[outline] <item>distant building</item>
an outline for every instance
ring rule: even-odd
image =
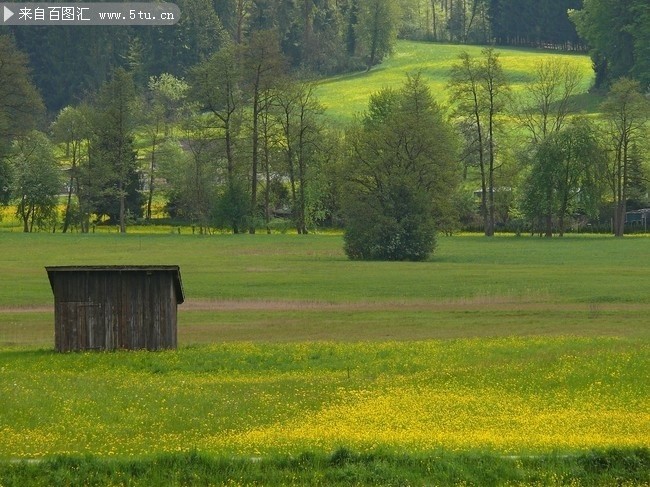
[[[650,208],[646,208],[633,211],[626,212],[625,219],[625,225],[636,227],[643,227],[644,231],[647,230],[647,223],[650,218]]]
[[[55,312],[55,347],[57,351],[136,349],[158,350],[163,349],[175,349],[177,345],[177,305],[183,303],[184,296],[179,266],[51,266],[46,268],[54,296]]]

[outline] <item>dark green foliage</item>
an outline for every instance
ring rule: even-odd
[[[51,143],[45,134],[33,130],[28,134],[15,140],[10,157],[12,172],[11,194],[16,203],[16,213],[22,221],[24,232],[31,232],[35,229],[50,229],[55,225],[57,213],[56,209],[57,197],[61,190],[62,175],[55,159]]]
[[[214,224],[219,228],[230,228],[235,234],[240,232],[246,226],[250,212],[249,203],[250,205],[250,196],[247,191],[245,185],[237,181],[233,181],[232,185],[227,185],[224,189],[222,194],[218,196],[214,211]]]
[[[376,64],[391,50],[399,22],[395,3],[384,0],[368,0],[361,3],[372,9],[379,5],[381,15],[367,16],[353,1],[335,2],[291,2],[272,0],[250,2],[242,0],[177,0],[182,19],[174,26],[62,26],[9,27],[20,49],[26,52],[34,72],[35,84],[44,95],[47,108],[52,112],[85,99],[107,81],[115,68],[121,67],[131,71],[139,89],[143,89],[149,77],[167,73],[182,78],[191,69],[232,40],[236,45],[245,46],[261,31],[272,31],[277,34],[282,53],[289,61],[292,68],[305,68],[325,75],[359,68],[366,63]]]
[[[449,206],[444,203],[454,195],[456,185],[455,144],[448,125],[443,120],[439,109],[420,76],[410,77],[400,91],[382,90],[372,96],[367,113],[357,127],[348,132],[350,155],[347,171],[348,185],[344,192],[344,210],[346,222],[345,253],[352,259],[377,260],[426,260],[435,248],[435,218],[441,216]]]
[[[0,158],[0,205],[3,205],[9,203],[10,197],[11,172],[8,160],[4,158]]]
[[[488,486],[565,485],[588,486],[623,485],[644,485],[650,482],[650,454],[647,448],[623,450],[593,451],[578,455],[560,456],[549,455],[539,456],[506,457],[493,454],[437,452],[431,456],[399,454],[379,451],[360,454],[341,447],[330,455],[306,452],[294,457],[280,456],[264,458],[236,458],[214,457],[194,451],[134,460],[110,460],[91,457],[57,457],[37,463],[0,463],[0,484],[6,487],[21,487],[63,485],[71,487],[114,485],[146,486],[157,485],[177,486],[198,485],[269,485],[360,486],[393,485],[475,485]]]
[[[10,149],[13,138],[23,135],[36,128],[43,114],[43,104],[39,94],[32,83],[28,65],[28,59],[16,46],[12,39],[6,35],[0,35],[0,86],[4,87],[0,91],[0,157],[5,156]],[[8,183],[3,180],[0,171],[0,193]]]
[[[374,193],[353,196],[347,204],[346,230],[344,237],[344,248],[347,255],[352,259],[368,260],[419,261],[426,260],[435,249],[436,233],[431,198],[427,193],[421,192],[412,184],[407,181],[393,181],[383,194]]]
[[[490,0],[489,16],[492,34],[498,45],[510,45],[544,47],[549,46],[561,46],[567,48],[573,48],[580,47],[580,40],[573,25],[569,20],[566,10],[579,8],[583,5],[581,0]]]
[[[86,168],[85,191],[92,203],[89,207],[99,216],[107,215],[113,223],[119,223],[121,232],[126,232],[126,222],[128,217],[140,217],[142,213],[142,187],[134,147],[134,137],[136,109],[136,97],[132,76],[120,67],[115,72],[112,79],[103,85],[98,95],[93,119],[89,153],[89,162]]]
[[[604,451],[594,451],[581,455],[577,458],[578,464],[584,471],[586,475],[597,477],[603,477],[612,482],[618,483],[624,480],[642,485],[650,480],[650,451],[646,448],[639,448],[630,450],[620,449],[612,449]]]
[[[129,45],[129,27],[119,26],[85,26],[81,28],[74,26],[34,26],[27,29],[20,27],[13,28],[12,32],[20,49],[24,50],[28,56],[34,75],[34,82],[43,95],[48,110],[57,111],[66,105],[78,102],[97,90],[109,77],[113,66],[124,65]]]
[[[358,23],[356,25],[356,44],[357,52],[364,61],[368,69],[377,64],[392,51],[392,47],[396,38],[399,15],[398,5],[393,0],[366,0],[359,3],[359,8],[357,14]]]
[[[596,87],[604,87],[622,76],[632,77],[640,81],[645,89],[650,85],[650,6],[646,0],[585,0],[582,9],[572,12],[571,17],[581,37],[589,44],[596,72]]]
[[[125,202],[127,223],[133,223],[135,219],[141,218],[143,215],[142,206],[144,202],[143,194],[141,192],[143,188],[143,183],[140,173],[136,170],[134,166],[136,162],[135,156],[135,152],[131,152],[132,156],[129,162],[130,166],[124,176],[126,183],[124,190],[126,193]],[[120,204],[119,197],[115,189],[118,182],[114,179],[109,177],[104,186],[93,198],[94,203],[93,208],[94,212],[101,221],[105,216],[110,224],[119,225],[120,221]]]
[[[28,29],[22,27],[10,28],[19,47],[27,53],[34,73],[35,84],[43,94],[48,110],[55,111],[84,99],[97,90],[109,79],[115,68],[124,67],[136,75],[142,89],[150,76],[167,72],[180,77],[191,67],[219,48],[222,42],[223,29],[217,16],[208,0],[175,0],[182,13],[180,21],[174,26],[83,26],[33,26]]]

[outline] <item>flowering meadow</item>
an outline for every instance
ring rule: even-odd
[[[0,243],[0,487],[35,485],[324,485],[545,485],[650,485],[650,344],[647,237],[570,236],[556,240],[501,235],[492,239],[469,235],[440,238],[435,258],[423,263],[351,262],[343,255],[340,235],[110,235],[21,234],[5,232]],[[44,265],[107,264],[180,264],[187,301],[179,307],[179,350],[162,352],[54,353],[52,296]]]
[[[487,451],[502,455],[526,455],[584,451],[595,448],[632,448],[650,445],[650,345],[642,340],[617,338],[533,337],[406,342],[263,344],[239,343],[185,348],[164,353],[132,352],[58,354],[53,352],[18,349],[0,351],[0,459],[42,458],[62,454],[91,454],[103,457],[140,457],[162,453],[194,451],[241,456],[330,452],[342,447],[361,452],[384,451],[425,454],[437,451]]]

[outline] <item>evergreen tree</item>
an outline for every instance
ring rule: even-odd
[[[570,16],[576,26],[581,37],[586,40],[592,50],[592,55],[596,72],[597,86],[608,84],[621,77],[633,77],[641,82],[644,88],[650,86],[650,16],[650,4],[645,0],[585,0],[582,9],[573,11]]]
[[[131,75],[122,68],[118,68],[111,79],[101,89],[98,95],[93,122],[93,133],[90,145],[88,182],[94,202],[94,211],[99,215],[108,215],[111,220],[118,222],[121,233],[126,233],[127,216],[138,217],[142,215],[141,194],[142,184],[134,147],[135,112],[136,92]]]
[[[6,35],[0,35],[0,99],[0,204],[7,204],[10,198],[11,180],[12,171],[6,158],[11,149],[13,140],[28,133],[37,126],[44,112],[44,107],[38,92],[32,83],[26,56],[18,50],[10,37]]]
[[[32,83],[27,58],[16,46],[10,37],[6,35],[0,35],[0,94],[0,158],[10,150],[12,139],[26,134],[37,127],[44,113],[43,103],[38,92]],[[0,186],[4,186],[1,180]]]

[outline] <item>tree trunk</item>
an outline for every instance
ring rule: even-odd
[[[437,35],[437,18],[435,0],[431,0],[432,14],[432,23],[433,31],[432,29],[433,36],[433,40],[436,41],[438,40]]]
[[[71,201],[72,197],[74,177],[71,177],[69,183],[65,212],[64,222],[63,224],[62,233],[66,233],[68,228],[70,224]],[[74,163],[73,168],[74,170]]]
[[[298,150],[299,156],[298,164],[299,176],[299,197],[298,220],[298,234],[307,234],[305,212],[306,214],[306,198],[305,194],[306,180],[306,167],[304,157],[304,139],[301,129],[301,134],[299,138],[299,146]]]
[[[270,158],[270,153],[269,142],[270,138],[269,129],[269,111],[268,100],[263,113],[264,121],[263,130],[264,134],[263,145],[265,185],[264,190],[264,215],[267,234],[271,234],[270,222],[271,220],[271,181]]]
[[[118,186],[119,194],[120,208],[119,213],[119,221],[120,233],[126,233],[126,208],[125,199],[126,195],[123,186],[123,181],[120,181]]]
[[[150,167],[149,191],[147,203],[146,216],[146,220],[149,221],[151,220],[152,212],[152,205],[154,186],[155,157],[156,153],[157,139],[157,134],[154,134],[152,142],[151,162]]]
[[[28,233],[30,232],[29,219],[29,212],[25,212],[23,209],[22,213],[23,227],[23,231],[24,233]]]
[[[245,9],[244,0],[237,0],[237,23],[235,37],[235,41],[237,45],[241,45],[243,40],[243,26],[245,18]]]
[[[77,161],[76,157],[77,153],[77,142],[73,142],[72,147],[73,155],[72,153],[71,172],[66,205],[64,222],[62,230],[62,233],[66,233],[68,228],[70,224],[71,216],[70,218],[71,205],[71,201],[74,185]],[[66,150],[69,155],[69,146],[67,146]]]
[[[253,104],[253,119],[252,142],[252,157],[251,180],[251,220],[249,224],[249,234],[256,234],[255,222],[257,202],[257,185],[259,153],[258,155],[259,145],[259,86],[256,82]]]
[[[485,236],[493,237],[495,230],[495,192],[496,190],[494,182],[494,178],[495,166],[494,162],[495,154],[494,155],[495,149],[493,139],[493,116],[490,112],[489,127],[489,164],[488,173],[489,181],[488,188],[489,206],[488,210],[489,216],[489,225]]]

